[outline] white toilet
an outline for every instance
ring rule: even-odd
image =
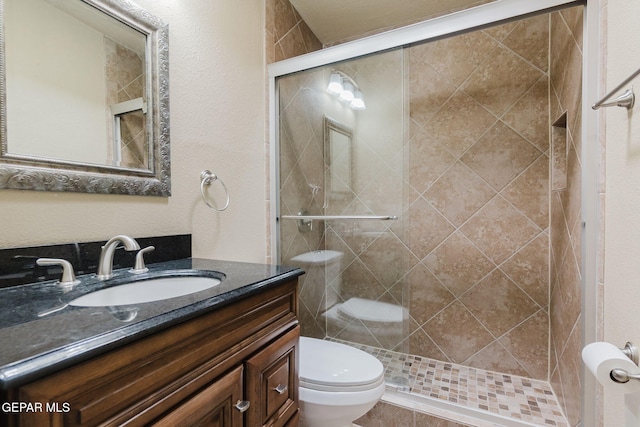
[[[350,335],[359,336],[367,336],[371,333],[383,342],[392,343],[399,343],[406,335],[405,330],[409,316],[406,308],[396,304],[356,297],[352,297],[343,303],[336,304],[322,314],[331,330],[348,330]]]
[[[379,400],[385,391],[384,370],[383,365],[379,360],[365,352],[343,344],[306,337],[300,337],[300,385],[299,394],[303,427],[351,427],[353,422],[369,411]]]

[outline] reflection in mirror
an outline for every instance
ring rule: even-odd
[[[112,131],[107,140],[111,142],[113,158],[112,162],[116,166],[122,166],[148,169],[149,146],[146,144],[145,131],[145,119],[146,109],[142,97],[111,104],[110,105],[110,117],[112,126],[107,129]]]
[[[168,104],[168,26],[127,0],[1,0],[3,9],[2,19],[4,43],[1,74],[5,97],[2,101],[2,150],[0,160],[0,188],[158,195],[170,195]]]
[[[351,145],[353,133],[350,128],[328,117],[324,117],[324,139],[325,163],[328,170],[327,188],[331,195],[338,195],[341,193],[350,193],[351,189]]]
[[[78,2],[59,3],[60,9],[46,0],[5,0],[5,39],[7,123],[9,139],[7,145],[9,154],[13,154],[114,166],[121,166],[114,154],[122,152],[122,147],[114,147],[114,142],[122,140],[116,129],[120,116],[130,111],[110,111],[115,107],[137,98],[140,102],[135,110],[141,111],[144,86],[144,57],[145,35],[118,22],[105,26],[103,14],[91,6]],[[144,131],[144,115],[141,121],[133,122],[140,130],[129,129],[136,134]],[[138,160],[133,166],[143,166]]]

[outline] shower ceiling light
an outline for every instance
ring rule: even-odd
[[[365,110],[366,108],[363,98],[362,92],[360,90],[356,90],[354,95],[354,99],[352,100],[349,107],[355,110]]]

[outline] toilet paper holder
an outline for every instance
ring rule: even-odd
[[[619,383],[627,383],[631,379],[636,380],[640,380],[640,375],[636,374],[629,374],[626,370],[622,369],[613,369],[610,373],[610,377],[614,382]],[[639,356],[638,349],[632,342],[627,342],[625,346],[621,351],[630,359],[637,365],[639,364]]]

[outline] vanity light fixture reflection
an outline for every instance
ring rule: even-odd
[[[342,101],[350,103],[354,98],[354,85],[347,81],[348,82],[344,82],[343,87],[343,91],[340,93],[339,98]]]
[[[343,90],[342,77],[340,74],[336,73],[332,73],[330,77],[330,81],[327,90],[328,93],[339,96],[340,94]]]
[[[332,71],[327,89],[327,92],[338,97],[339,100],[349,105],[350,108],[354,110],[365,110],[366,106],[364,102],[363,95],[353,78],[340,71]]]
[[[354,99],[352,100],[349,107],[355,110],[365,110],[366,108],[363,98],[362,92],[360,90],[356,90],[354,95]]]

